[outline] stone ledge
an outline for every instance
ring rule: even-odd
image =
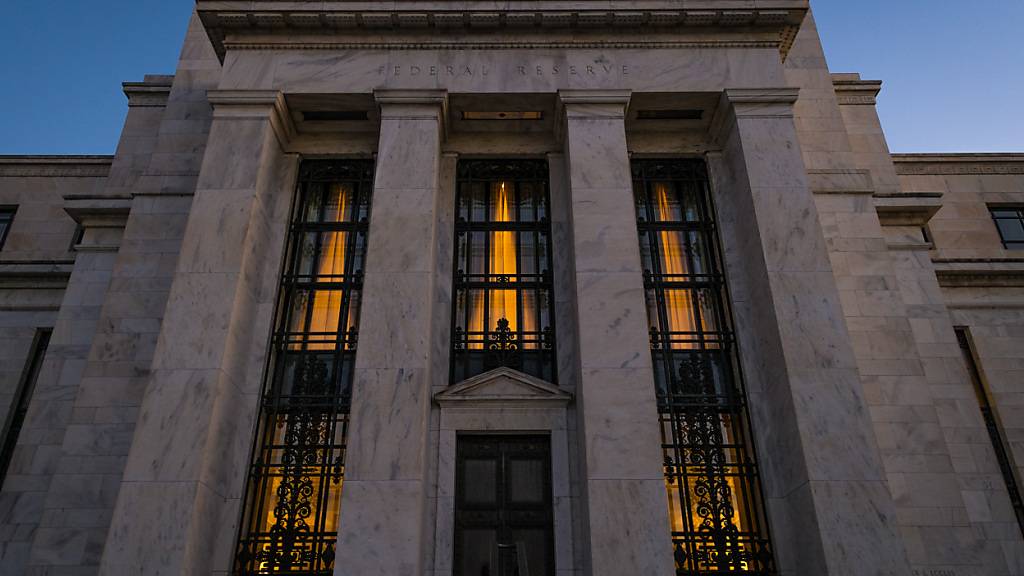
[[[989,154],[975,153],[960,153],[956,154],[893,154],[892,158],[898,175],[944,175],[1005,174],[1024,174],[1024,153]]]
[[[859,74],[837,73],[831,75],[835,94],[840,105],[875,105],[883,84],[882,81],[862,80]]]
[[[65,195],[64,211],[83,227],[124,227],[132,204],[131,196],[91,196]]]
[[[74,261],[0,261],[0,289],[9,290],[15,289],[24,290],[35,290],[62,289],[66,287],[74,266]]]
[[[1005,288],[1010,287],[1016,288],[1024,286],[1024,258],[933,258],[933,263],[940,286],[946,287]]]
[[[223,1],[199,0],[197,10],[218,55],[222,60],[229,45],[227,35],[290,33],[314,34],[335,31],[402,34],[408,32],[467,30],[477,32],[500,30],[527,30],[534,28],[620,31],[644,27],[665,30],[676,28],[766,29],[778,32],[777,46],[785,57],[791,47],[808,8],[807,0],[762,0],[723,10],[721,1],[708,0],[691,2],[683,8],[676,2],[653,0],[633,3],[628,9],[613,7],[606,2],[575,2],[567,10],[565,2],[539,1],[506,3],[500,11],[490,2],[443,3],[439,2],[330,2],[304,3],[268,1]],[[299,39],[289,38],[285,46],[305,48]],[[505,47],[522,48],[521,44],[513,40],[504,42]],[[232,41],[230,48],[243,47]]]
[[[930,195],[876,195],[874,199],[875,207],[882,226],[925,226],[931,219],[942,207],[942,195]]]
[[[143,82],[125,82],[121,84],[128,101],[129,107],[164,107],[167,103],[173,82],[173,76],[147,76]]]
[[[110,155],[6,155],[0,157],[0,177],[108,177],[114,156]]]

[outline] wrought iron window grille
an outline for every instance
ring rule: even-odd
[[[498,367],[509,367],[556,383],[554,312],[547,162],[542,160],[467,160],[459,163],[456,198],[454,283],[455,304],[453,308],[450,380],[454,383]]]
[[[373,166],[372,161],[307,161],[301,165],[297,195],[288,236],[288,245],[258,421],[235,560],[234,575],[268,574],[333,576],[351,397],[352,372],[358,338],[358,321],[372,188]]]
[[[639,160],[632,164],[635,197],[658,407],[660,415],[665,475],[671,514],[670,520],[677,576],[693,576],[722,572],[762,576],[774,574],[775,569],[734,337],[705,165],[701,160]]]

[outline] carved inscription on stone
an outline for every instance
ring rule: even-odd
[[[588,64],[524,64],[516,65],[510,68],[495,69],[487,65],[435,65],[397,64],[380,66],[377,71],[380,76],[400,77],[405,76],[416,77],[420,76],[445,77],[467,76],[472,77],[486,77],[492,74],[499,74],[508,78],[534,76],[547,77],[570,76],[587,76],[591,77],[626,76],[630,75],[630,66],[597,62]]]

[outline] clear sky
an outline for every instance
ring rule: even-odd
[[[1024,0],[812,0],[830,64],[834,72],[860,72],[865,78],[885,80],[879,108],[891,148],[897,152],[1024,152]],[[109,154],[115,148],[127,107],[119,83],[140,80],[145,73],[173,73],[193,1],[185,0],[0,0],[0,72],[0,154]]]

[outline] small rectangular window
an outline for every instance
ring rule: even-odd
[[[16,394],[15,401],[4,429],[2,449],[0,447],[0,487],[5,478],[23,425],[52,332],[50,328],[38,329]]]
[[[1020,206],[1012,206],[990,207],[991,214],[994,220],[1004,246],[1007,250],[1024,250],[1024,205]]]
[[[0,207],[0,249],[2,249],[4,245],[10,228],[12,224],[16,208],[6,208]]]
[[[1012,454],[1005,441],[1005,432],[999,422],[996,411],[991,402],[976,359],[976,354],[967,327],[955,327],[955,332],[975,393],[984,422],[1013,508],[1018,521],[1019,526],[1024,534],[1024,501],[1014,472],[1016,468]]]

